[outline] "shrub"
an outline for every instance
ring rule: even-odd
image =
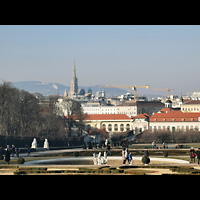
[[[75,152],[73,153],[75,157],[78,157],[79,156],[79,152]]]
[[[24,158],[19,158],[17,161],[18,164],[24,164],[25,160]]]
[[[168,157],[168,152],[164,151],[163,154],[164,157]]]
[[[144,157],[143,155],[142,159],[142,163],[145,164],[149,164],[150,162],[150,158],[148,157]]]
[[[86,149],[86,143],[84,141],[83,145],[83,149]]]

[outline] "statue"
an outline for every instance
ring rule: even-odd
[[[49,144],[47,139],[45,139],[43,148],[50,150],[49,149]]]
[[[94,165],[97,165],[98,163],[96,153],[93,154],[93,159]]]
[[[108,153],[104,152],[103,163],[103,164],[107,164],[107,154]]]
[[[94,165],[98,165],[107,164],[107,154],[108,153],[104,152],[104,156],[102,158],[101,153],[100,151],[97,158],[97,156],[95,152],[93,155],[93,159]]]
[[[37,149],[37,143],[36,138],[34,138],[32,144],[31,148],[36,149]]]
[[[101,165],[102,164],[101,153],[102,152],[99,152],[98,159],[98,165]]]

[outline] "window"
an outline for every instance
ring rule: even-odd
[[[110,123],[108,126],[108,131],[112,131],[112,125]]]
[[[124,125],[122,123],[120,126],[120,131],[122,131],[123,133],[124,129]]]
[[[118,131],[118,124],[115,124],[114,127],[114,131]]]
[[[130,131],[130,124],[127,124],[126,127],[126,131]]]
[[[172,119],[173,122],[175,122],[175,119]]]
[[[166,122],[166,119],[163,119],[163,122]]]
[[[154,119],[154,123],[155,122],[158,120]]]

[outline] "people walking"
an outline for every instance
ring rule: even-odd
[[[191,162],[189,163],[195,163],[195,157],[196,157],[194,148],[192,146],[190,150],[190,154]]]

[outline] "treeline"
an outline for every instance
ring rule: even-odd
[[[23,90],[19,90],[16,88],[12,87],[10,83],[5,82],[0,85],[0,135],[9,136],[39,137],[66,137],[70,136],[71,126],[73,126],[73,123],[71,123],[70,128],[66,123],[65,117],[57,115],[55,111],[55,102],[53,98],[48,101],[42,101],[43,98],[41,94],[39,97],[29,93]]]
[[[192,131],[179,132],[159,131],[154,132],[150,131],[145,131],[137,136],[136,137],[136,141],[139,143],[151,143],[154,141],[156,141],[156,143],[161,143],[165,142],[170,143],[196,143],[200,142],[200,132],[194,131],[190,130]]]

